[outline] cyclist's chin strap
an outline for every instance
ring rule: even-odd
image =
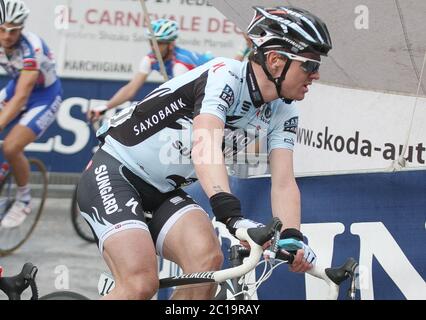
[[[293,101],[290,99],[288,99],[281,95],[281,87],[282,83],[285,79],[287,73],[291,65],[292,60],[291,59],[287,59],[287,61],[280,76],[277,78],[272,77],[272,76],[267,68],[266,63],[265,54],[262,49],[259,48],[258,51],[259,56],[261,60],[261,66],[268,79],[269,80],[274,83],[277,93],[278,97],[280,98],[287,103],[291,103]]]

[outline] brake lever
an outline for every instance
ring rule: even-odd
[[[274,265],[275,265],[276,261],[275,262],[276,255],[278,251],[278,243],[280,239],[280,230],[275,230],[273,238],[272,238],[270,246],[264,251],[264,255],[268,257],[271,264]]]

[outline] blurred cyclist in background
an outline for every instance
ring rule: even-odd
[[[243,35],[245,40],[245,42],[239,49],[239,50],[234,58],[234,59],[239,61],[243,61],[247,60],[249,56],[252,51],[253,47],[253,43],[247,34],[248,33],[244,33]]]
[[[28,184],[30,172],[29,163],[23,152],[24,148],[43,134],[54,121],[62,99],[62,90],[60,81],[56,74],[55,67],[55,62],[49,49],[41,38],[35,34],[28,32],[23,32],[24,24],[30,12],[25,3],[20,0],[4,0],[4,10],[0,5],[0,18],[5,18],[0,27],[0,64],[12,79],[0,93],[1,110],[0,115],[0,132],[8,128],[2,148],[4,156],[10,165],[18,186],[15,201],[1,222],[1,228],[11,228],[19,226],[31,211],[30,203],[31,199],[30,189]]]
[[[178,36],[179,30],[178,24],[175,21],[166,19],[160,19],[151,22],[152,29],[154,34],[152,35],[148,29],[147,33],[148,37],[152,39],[153,35],[156,38],[161,56],[167,73],[168,79],[178,76],[214,58],[209,53],[199,54],[176,46],[175,42]],[[152,71],[160,72],[160,64],[155,55],[152,42],[150,39],[150,43],[152,51],[143,57],[139,65],[139,69],[130,82],[124,86],[105,104],[89,110],[88,117],[91,121],[95,121],[109,109],[112,109],[133,98],[144,84],[147,78]]]

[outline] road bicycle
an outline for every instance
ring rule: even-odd
[[[258,262],[253,269],[248,271],[240,276],[228,277],[224,280],[219,277],[214,281],[219,284],[215,295],[214,300],[249,300],[256,299],[254,296],[256,291],[271,275],[274,269],[283,264],[291,264],[294,255],[290,254],[288,256],[282,255],[272,259],[269,257]],[[327,268],[317,265],[306,273],[325,281],[328,287],[328,292],[324,299],[331,300],[337,300],[339,296],[340,287],[344,281],[350,279],[350,284],[347,291],[347,298],[354,301],[356,297],[357,270],[358,264],[353,258],[348,258],[344,264],[339,267],[333,268]],[[210,273],[206,276],[201,273],[194,273],[160,279],[160,288],[170,288],[187,285],[212,281],[206,281],[211,277]],[[229,257],[231,269],[240,266],[244,266],[248,263],[244,259],[248,258],[250,254],[250,250],[240,245],[235,245],[230,248],[230,255]],[[98,293],[102,296],[108,294],[114,287],[114,278],[108,273],[102,273],[98,282]],[[254,277],[249,276],[249,272],[254,272],[257,266],[264,264],[264,269],[261,276],[254,282],[249,281]],[[280,249],[289,248],[284,244],[277,247]],[[223,270],[226,275],[229,269]]]
[[[250,250],[238,244],[230,246],[229,253],[230,268],[213,272],[184,274],[172,277],[160,279],[160,288],[171,288],[180,286],[210,282],[217,282],[218,288],[214,300],[250,300],[254,298],[254,294],[259,286],[267,280],[271,275],[274,269],[283,264],[292,264],[294,256],[291,252],[301,249],[300,242],[293,240],[279,240],[281,222],[272,227],[274,234],[269,248],[265,251],[257,245],[256,249],[261,249],[260,253],[255,260],[256,255],[252,255],[253,248],[253,244],[250,244]],[[334,300],[338,299],[340,288],[344,281],[350,280],[347,292],[347,299],[355,300],[356,296],[357,271],[358,263],[352,258],[348,258],[345,263],[339,267],[333,268],[327,268],[316,264],[308,273],[315,277],[325,281],[328,287],[328,292],[325,299]],[[114,287],[114,278],[108,273],[102,273],[98,282],[98,293],[102,296],[108,294]],[[250,282],[253,277],[248,274],[251,272],[255,272],[257,267],[263,264],[265,269],[255,282]],[[230,270],[241,267],[245,271],[237,275],[232,275]],[[263,251],[264,259],[259,261]],[[237,232],[237,238],[242,239]],[[275,217],[272,224],[278,219]]]
[[[293,255],[289,253],[282,253],[281,249],[294,250],[298,248],[297,243],[279,240],[279,232],[282,225],[278,218],[274,218],[269,224],[261,228],[245,229],[241,228],[236,231],[237,239],[249,242],[250,250],[238,245],[231,247],[230,261],[233,265],[229,268],[217,271],[209,271],[184,274],[160,279],[160,288],[167,288],[191,285],[198,285],[204,283],[217,283],[219,287],[214,300],[243,300],[252,298],[251,290],[247,287],[254,285],[256,288],[267,279],[280,263],[292,263]],[[346,280],[351,278],[351,283],[348,291],[350,299],[355,299],[356,285],[356,271],[358,264],[353,258],[349,258],[345,264],[337,268],[324,268],[316,264],[308,273],[325,281],[329,289],[326,299],[338,299],[340,285]],[[19,291],[11,284],[18,276],[0,279],[0,290],[5,291],[9,298],[20,298],[21,291]],[[68,291],[58,291],[39,298],[54,300],[88,299],[80,294]],[[270,270],[262,274],[255,283],[250,284],[245,281],[245,276],[256,268],[261,263],[271,264]],[[114,286],[114,280],[107,273],[102,273],[98,285],[99,295],[106,295]],[[21,272],[19,279],[26,278],[35,279],[35,275],[33,270],[34,277],[30,277],[28,272]],[[263,251],[262,244],[272,239],[271,244],[267,250]],[[259,261],[263,254],[267,256],[266,260]],[[31,288],[34,293],[35,283]],[[29,280],[27,286],[34,282]],[[4,282],[10,284],[5,287]]]
[[[2,172],[0,179],[0,256],[5,256],[10,254],[16,250],[26,242],[34,230],[41,216],[47,196],[48,188],[48,173],[44,164],[41,160],[33,158],[29,158],[30,170],[30,177],[29,184],[32,196],[31,204],[32,208],[31,212],[20,226],[12,228],[7,228],[1,227],[1,221],[8,211],[14,202],[17,189],[15,179],[6,161],[1,164]],[[0,146],[4,143],[0,140]]]

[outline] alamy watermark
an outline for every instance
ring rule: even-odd
[[[159,139],[162,146],[159,151],[158,157],[161,164],[166,165],[180,165],[199,164],[218,165],[222,164],[229,165],[247,165],[257,167],[258,172],[261,166],[266,173],[267,168],[267,164],[265,160],[267,150],[266,143],[267,139],[265,130],[259,130],[255,128],[245,130],[241,129],[233,130],[215,130],[199,129],[193,132],[190,130],[176,130],[160,133]]]
[[[70,12],[70,8],[68,6],[64,5],[57,5],[54,10],[55,15],[54,24],[55,28],[58,30],[65,30],[69,29]]]
[[[69,290],[70,286],[69,285],[69,270],[67,266],[63,265],[59,265],[55,267],[54,272],[56,274],[55,279],[54,285],[56,290]]]
[[[354,25],[357,30],[368,29],[369,29],[369,8],[365,5],[360,5],[356,6],[354,11],[357,16],[356,17],[354,21]]]

